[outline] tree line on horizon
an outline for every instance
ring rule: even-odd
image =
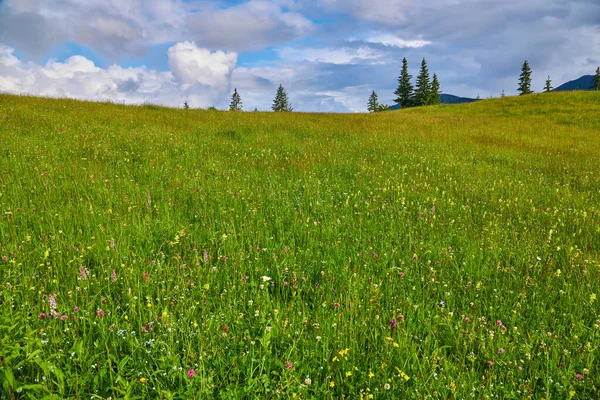
[[[402,108],[441,104],[441,98],[440,82],[435,72],[431,81],[426,59],[422,60],[421,67],[414,86],[411,82],[412,78],[408,71],[408,61],[404,56],[400,74],[398,78],[398,85],[394,93],[397,98],[393,100]],[[293,108],[284,87],[280,83],[271,107],[273,112],[292,112]],[[519,79],[519,86],[517,90],[520,96],[535,93],[531,88],[532,80],[531,76],[532,72],[527,60],[524,60]],[[390,110],[390,106],[379,103],[377,94],[374,89],[368,99],[367,108],[369,112],[378,112]],[[235,87],[228,111],[243,111],[242,101],[239,93]],[[600,65],[596,70],[590,90],[600,91]],[[551,79],[548,75],[543,91],[550,92],[553,88]],[[183,109],[190,109],[189,104],[185,100]],[[505,97],[504,89],[500,97]]]

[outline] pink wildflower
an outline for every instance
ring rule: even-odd
[[[115,271],[114,268],[111,272],[111,278],[112,282],[115,282],[117,280],[117,276]]]
[[[87,273],[83,265],[80,265],[80,276],[82,280],[86,280],[87,278]]]
[[[187,373],[188,378],[191,379],[196,376],[196,373],[194,369],[189,369]]]
[[[49,305],[51,312],[54,312],[56,310],[56,306],[57,307],[55,298],[56,294],[53,294],[49,295]]]
[[[293,368],[293,364],[292,363],[288,361],[285,366],[287,367],[285,368],[289,370]]]
[[[208,263],[209,259],[209,258],[208,254],[206,250],[204,250],[203,255],[203,259],[204,263]]]
[[[39,314],[38,318],[41,320],[45,319],[46,317],[47,316],[43,313]]]
[[[62,320],[64,321],[68,319],[68,316],[66,315],[62,315],[61,317],[61,321]]]
[[[97,315],[100,317],[104,317],[104,315],[105,315],[103,310],[101,309],[100,308],[97,312]]]
[[[500,348],[499,350],[499,354],[504,354],[505,351],[504,348]]]
[[[578,380],[582,380],[584,379],[583,375],[578,373],[578,374],[575,375]]]

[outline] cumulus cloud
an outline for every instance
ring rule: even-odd
[[[20,60],[14,53],[14,49],[0,45],[0,90],[15,93],[22,93],[49,96],[69,97],[92,100],[107,100],[131,104],[137,104],[146,102],[174,106],[179,106],[187,99],[194,107],[206,107],[221,103],[228,95],[230,78],[237,59],[237,53],[213,52],[200,48],[189,41],[175,45],[168,50],[170,71],[162,72],[144,67],[126,68],[114,65],[105,69],[97,66],[90,60],[82,56],[71,56],[63,62],[50,61],[43,65]]]

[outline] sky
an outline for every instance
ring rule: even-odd
[[[193,108],[227,108],[234,88],[240,93],[245,110],[269,110],[279,84],[284,86],[295,111],[342,112],[365,112],[369,95],[375,89],[381,103],[392,104],[403,57],[407,58],[411,74],[416,77],[422,59],[426,58],[430,72],[438,74],[442,92],[467,97],[499,97],[503,90],[508,95],[516,94],[520,70],[524,60],[529,60],[533,73],[533,91],[541,91],[549,74],[555,86],[583,75],[591,75],[600,64],[600,0],[0,0],[0,92],[76,98],[131,104],[156,104],[179,107],[186,101]]]

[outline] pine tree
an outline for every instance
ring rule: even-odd
[[[278,89],[272,106],[272,110],[276,112],[289,112],[294,111],[288,99],[287,94],[285,90],[281,84],[280,84]]]
[[[429,104],[434,104],[432,105],[440,104],[441,102],[440,95],[441,93],[440,88],[440,84],[436,74],[434,72],[433,79],[431,85],[430,101]]]
[[[501,98],[505,98],[505,92],[503,88],[501,95]]]
[[[429,104],[430,98],[431,88],[431,84],[429,78],[429,72],[427,66],[426,60],[423,58],[420,71],[416,81],[415,90],[415,101],[417,106],[420,106]]]
[[[184,101],[184,109],[187,110],[190,108],[188,102],[186,101]]]
[[[544,90],[546,93],[550,92],[553,88],[551,82],[550,76],[549,75],[545,85]]]
[[[531,89],[531,70],[528,61],[524,61],[519,81],[519,88],[517,89],[520,95],[525,95],[533,93]]]
[[[407,59],[403,57],[403,63],[401,73],[398,79],[398,87],[394,93],[398,97],[393,101],[399,104],[403,108],[410,107],[412,102],[411,99],[413,95],[413,87],[411,83],[412,76],[408,73],[408,66]]]
[[[592,86],[591,89],[596,91],[600,91],[600,67],[598,67],[596,71],[596,73],[592,82]]]
[[[375,91],[373,91],[369,98],[368,102],[368,106],[367,108],[369,112],[377,112],[379,108],[378,97]]]
[[[242,111],[243,109],[241,98],[238,92],[237,93],[237,88],[234,88],[234,91],[231,98],[231,101],[229,109],[231,111]]]

